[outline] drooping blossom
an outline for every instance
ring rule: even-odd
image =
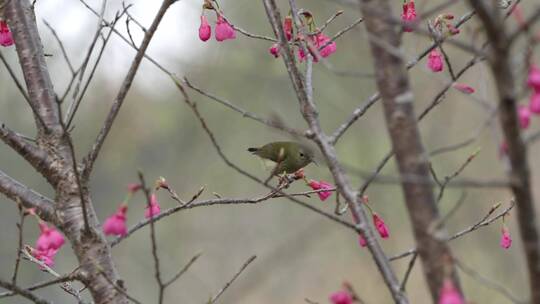
[[[155,193],[151,195],[150,200],[150,205],[146,207],[145,213],[144,217],[148,219],[160,213],[160,206],[158,202],[156,194]]]
[[[531,114],[529,107],[522,105],[521,104],[518,108],[518,115],[519,123],[521,128],[524,129],[528,128],[530,124]]]
[[[349,292],[342,290],[335,292],[330,295],[329,300],[330,300],[332,304],[351,304],[353,303],[353,299],[352,295]]]
[[[512,239],[510,234],[507,228],[503,225],[501,233],[500,246],[505,249],[506,249],[510,248],[512,243]]]
[[[201,15],[200,19],[201,21],[201,23],[199,29],[199,37],[201,41],[205,42],[210,39],[211,35],[211,28],[205,15]]]
[[[445,279],[443,283],[443,285],[441,289],[438,304],[463,304],[465,303],[463,298],[460,293],[454,285],[451,279]]]
[[[471,94],[475,92],[475,89],[472,87],[466,84],[462,83],[454,83],[452,86],[456,89],[462,92],[463,93],[467,94]]]
[[[289,42],[292,38],[293,34],[292,17],[291,16],[287,16],[284,18],[283,27],[286,37],[286,38]]]
[[[413,30],[410,24],[416,21],[417,17],[414,0],[409,0],[407,3],[407,0],[404,0],[403,5],[403,10],[401,16],[401,21],[405,23],[403,26],[403,30],[406,32],[412,32]]]
[[[386,225],[382,219],[377,213],[373,213],[373,221],[376,228],[382,238],[388,238],[389,236],[389,231]]]
[[[434,72],[440,72],[442,71],[444,66],[442,56],[437,49],[434,49],[429,53],[428,58],[427,65],[429,69]]]
[[[534,64],[530,66],[527,81],[527,85],[529,86],[537,92],[540,92],[540,68]]]
[[[1,45],[5,47],[13,45],[14,41],[13,40],[12,34],[7,24],[4,20],[0,20],[0,45]]]
[[[220,42],[229,39],[235,39],[236,35],[235,31],[229,23],[220,15],[219,15],[217,19],[215,30],[215,36],[216,40]]]
[[[359,234],[358,238],[359,244],[362,247],[366,247],[367,245],[367,241],[363,236]]]
[[[308,184],[313,190],[317,190],[332,189],[334,188],[332,184],[326,182],[321,180],[321,181],[310,180]],[[330,197],[332,193],[331,191],[322,191],[317,193],[321,201],[323,201]]]
[[[49,267],[53,267],[55,263],[54,258],[55,256],[58,251],[58,249],[53,249],[41,250],[32,248],[30,251],[31,255],[44,264]],[[44,268],[45,267],[39,266],[39,268],[43,270]]]
[[[274,43],[269,49],[270,54],[274,56],[276,58],[278,58],[280,54],[280,45],[278,43]]]
[[[110,216],[106,219],[103,225],[103,230],[106,235],[113,235],[124,236],[127,234],[126,219],[127,219],[126,215],[128,207],[124,204],[122,204],[117,211],[117,212]]]
[[[36,242],[36,248],[41,251],[46,251],[50,249],[58,250],[65,242],[63,235],[57,230],[53,227],[49,227],[45,222],[40,222],[39,225],[40,230],[40,234]]]

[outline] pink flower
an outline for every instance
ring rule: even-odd
[[[502,231],[502,233],[500,241],[500,246],[505,249],[507,249],[511,247],[512,241],[510,234],[508,230],[505,226],[503,226]]]
[[[413,29],[408,25],[416,21],[417,17],[414,0],[410,0],[407,4],[406,0],[405,0],[403,4],[403,11],[401,15],[401,19],[405,24],[402,29],[406,32],[412,32]]]
[[[475,92],[475,89],[472,87],[466,84],[460,83],[454,83],[453,86],[456,89],[466,94],[471,94]]]
[[[434,49],[429,53],[428,58],[427,66],[434,72],[438,72],[442,71],[444,66],[442,58],[442,55],[436,50],[438,49]]]
[[[527,129],[530,124],[530,121],[531,113],[529,109],[529,107],[521,105],[518,108],[518,115],[520,127],[523,129]]]
[[[46,251],[52,249],[58,250],[65,242],[64,236],[53,227],[49,227],[45,222],[39,222],[39,227],[41,232],[36,242],[36,248],[41,251]]]
[[[150,218],[160,213],[160,206],[158,202],[156,194],[152,194],[150,198],[150,206],[147,205],[145,212],[145,218],[149,219]]]
[[[309,184],[308,184],[313,190],[328,189],[333,189],[333,185],[324,181],[320,181],[310,180]],[[322,191],[317,193],[321,201],[323,201],[327,199],[333,193],[330,191]]]
[[[286,38],[289,42],[292,38],[293,27],[292,26],[292,17],[290,16],[286,16],[284,19],[283,27],[286,37]]]
[[[201,15],[200,19],[201,21],[201,23],[199,29],[199,36],[200,40],[204,42],[208,40],[211,36],[211,28],[205,15]]]
[[[234,39],[236,38],[236,34],[234,30],[230,24],[220,15],[217,20],[215,31],[215,36],[216,40],[220,42],[229,39]]]
[[[346,291],[341,290],[336,292],[335,292],[330,295],[329,300],[330,300],[332,304],[351,304],[353,303],[353,299],[350,293]]]
[[[379,217],[377,213],[373,213],[373,221],[376,228],[382,238],[388,238],[389,236],[389,231],[386,225],[383,220]]]
[[[540,114],[540,90],[538,91],[533,93],[531,96],[529,103],[529,108],[530,112],[537,114]]]
[[[117,212],[110,216],[106,219],[103,225],[103,230],[106,235],[113,235],[124,236],[127,234],[126,221],[127,205],[122,204],[117,211]]]
[[[315,37],[316,41],[315,45],[319,51],[320,55],[325,58],[329,56],[335,52],[337,48],[335,42],[333,41],[327,36],[324,33],[320,32]]]
[[[527,84],[536,91],[540,91],[540,69],[536,65],[532,64],[529,69]]]
[[[450,279],[445,279],[443,283],[443,285],[441,289],[438,304],[463,304],[465,303],[460,293],[456,288],[453,283]]]
[[[358,237],[359,243],[359,244],[361,247],[365,247],[367,246],[367,242],[365,238],[361,235],[359,233],[359,239]]]
[[[13,45],[14,42],[12,36],[11,32],[6,22],[2,20],[0,20],[0,45],[4,46],[5,47]]]
[[[270,54],[274,56],[276,58],[278,58],[280,54],[280,45],[278,43],[274,43],[269,49]]]
[[[320,56],[325,58],[337,51],[336,43],[331,40],[328,36],[321,32],[317,34],[309,37],[309,42],[306,46],[313,58],[313,62],[318,62]],[[303,48],[298,48],[298,55],[300,62],[305,61],[306,55],[302,49]]]
[[[46,265],[50,267],[54,266],[54,259],[55,255],[58,251],[58,249],[49,249],[45,250],[33,249],[32,247],[31,251],[31,255],[35,257],[38,260],[42,262]],[[44,268],[45,267],[39,266],[39,268],[43,270]]]

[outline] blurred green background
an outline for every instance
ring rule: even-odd
[[[391,303],[391,299],[367,249],[358,247],[356,235],[338,224],[284,199],[275,199],[260,204],[194,208],[166,218],[157,224],[159,251],[165,278],[172,276],[196,253],[202,252],[202,257],[166,294],[166,303],[204,303],[222,287],[252,254],[259,256],[220,299],[220,303],[303,303],[305,298],[322,303],[347,280],[367,303]],[[138,168],[142,169],[149,180],[164,176],[181,197],[188,199],[202,186],[207,186],[202,198],[212,198],[213,191],[224,197],[253,197],[267,193],[264,188],[235,172],[221,160],[194,116],[171,81],[151,63],[144,61],[96,165],[91,184],[92,196],[96,211],[102,220],[114,211],[126,194],[126,184],[136,181]],[[170,8],[147,53],[179,76],[186,76],[196,85],[262,117],[278,114],[288,126],[306,129],[294,92],[281,59],[275,59],[268,53],[269,43],[237,34],[237,39],[220,43],[212,39],[204,44],[197,37],[201,1],[183,0]],[[473,135],[489,115],[479,104],[479,100],[495,105],[496,97],[488,66],[477,63],[460,81],[473,86],[477,91],[471,97],[450,89],[445,99],[420,125],[424,144],[428,151],[462,141]],[[62,94],[71,76],[57,44],[42,20],[46,20],[56,29],[76,67],[82,62],[98,21],[79,1],[37,1],[37,17],[50,71],[57,93]],[[514,216],[509,216],[508,223],[515,242],[509,250],[499,248],[500,221],[450,243],[455,256],[484,275],[500,282],[521,299],[527,298],[527,276]],[[79,159],[89,150],[136,52],[114,34],[75,120],[73,134]],[[290,137],[240,115],[193,91],[188,90],[228,158],[262,179],[268,175],[258,159],[246,153],[246,148]],[[320,63],[314,67],[314,93],[324,131],[331,134],[375,89],[373,78],[337,76]],[[350,168],[372,171],[390,148],[381,106],[377,103],[346,134],[336,146],[341,161]],[[113,249],[114,260],[130,294],[144,303],[155,303],[157,298],[148,229],[143,229]],[[460,176],[484,180],[504,178],[505,162],[498,157],[499,127],[496,119],[493,126],[483,129],[477,141],[463,149],[433,157],[433,165],[440,177],[451,174],[479,147],[482,151]],[[367,191],[373,208],[382,215],[390,229],[391,238],[380,242],[389,256],[414,246],[400,186],[374,184]],[[366,73],[374,72],[365,29],[362,23],[337,41],[337,52],[328,59],[336,69]],[[468,189],[465,203],[447,223],[448,233],[454,233],[476,222],[497,202],[508,203],[512,194],[505,189]],[[0,69],[0,119],[14,130],[32,136],[35,132],[30,111],[2,65]],[[0,278],[10,279],[17,246],[17,207],[1,195],[0,200],[0,262]],[[261,1],[238,0],[220,2],[227,17],[235,24],[251,32],[271,36],[271,30]],[[0,144],[0,168],[9,175],[52,198],[53,193],[44,180],[14,152]],[[432,74],[422,60],[410,73],[415,95],[417,112],[428,104],[449,79],[448,73]],[[341,8],[346,11],[325,30],[330,36],[360,17],[359,10],[340,1],[299,1],[300,6],[312,11],[319,25]],[[476,303],[508,303],[507,299],[462,273],[461,278],[467,299]],[[418,263],[406,289],[412,303],[430,303],[430,297]],[[132,15],[148,27],[161,1],[133,1]],[[23,260],[19,281],[23,287],[51,277],[29,262]],[[404,36],[404,52],[410,60],[431,43],[424,37],[409,33]],[[76,260],[68,245],[57,254],[55,270],[67,274],[76,267]],[[128,222],[132,226],[143,218],[145,200],[139,194],[131,201]],[[53,285],[37,293],[58,303],[73,303],[75,299]],[[449,188],[440,205],[442,215],[452,208],[465,189]],[[539,146],[533,144],[529,150],[535,193],[538,198]],[[463,27],[458,39],[480,45],[475,19]],[[454,69],[460,69],[472,55],[447,45]],[[306,172],[309,178],[333,181],[325,165],[308,167]],[[25,225],[24,243],[33,245],[38,234],[36,221],[30,218]],[[22,80],[14,47],[0,49]],[[324,203],[312,196],[307,202],[332,213],[335,202],[333,197]],[[399,277],[403,277],[409,258],[392,263]],[[416,1],[419,12],[435,7],[440,1]],[[461,16],[470,9],[458,3],[445,11]],[[120,1],[110,1],[106,17],[110,19],[121,7]],[[176,205],[164,192],[158,196],[163,209]],[[396,175],[393,159],[383,170],[383,174]],[[0,303],[27,303],[21,298],[0,299]],[[355,188],[364,180],[351,172],[350,178]],[[142,36],[139,30],[132,26],[133,38],[139,43]],[[540,119],[535,118],[527,132],[538,130]],[[518,63],[516,75],[521,82],[525,75]],[[400,13],[401,1],[395,1],[394,16]],[[298,183],[289,190],[307,190],[305,185]],[[124,34],[126,29],[123,19],[117,27]],[[88,1],[92,7],[98,9],[101,1]],[[287,2],[279,1],[285,13]],[[534,1],[523,1],[526,9]],[[511,18],[508,26],[516,27]]]

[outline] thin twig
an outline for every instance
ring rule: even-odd
[[[180,278],[197,260],[202,254],[203,253],[197,253],[196,255],[192,257],[190,261],[176,274],[168,281],[164,283],[164,287],[167,287],[172,284]]]
[[[155,231],[155,225],[154,221],[155,215],[151,211],[152,206],[151,203],[151,197],[150,190],[147,188],[143,174],[140,170],[138,175],[142,189],[145,195],[147,203],[147,208],[149,208],[151,216],[149,220],[150,220],[150,233],[152,254],[154,263],[155,278],[159,288],[158,304],[163,302],[165,286],[161,277],[160,266],[160,260],[158,255],[158,251],[156,238]]]
[[[146,33],[137,53],[124,80],[106,119],[97,137],[93,146],[86,159],[83,177],[86,180],[89,176],[92,170],[94,162],[97,158],[106,138],[110,131],[130,88],[146,51],[157,29],[167,10],[175,1],[173,0],[164,0],[152,24]]]
[[[452,259],[456,266],[464,273],[468,275],[480,283],[484,286],[499,293],[509,300],[513,303],[518,304],[530,303],[527,301],[520,300],[509,291],[505,286],[500,283],[494,281],[484,276],[472,268],[466,265],[460,260],[453,257]]]
[[[257,256],[253,255],[246,261],[230,280],[224,285],[222,289],[220,289],[216,295],[212,297],[208,303],[208,304],[212,304],[216,302],[219,298],[227,289],[248,266],[255,260]]]
[[[10,290],[23,297],[37,304],[50,304],[50,302],[46,300],[39,297],[33,293],[29,291],[19,287],[15,285],[2,280],[0,280],[0,287]]]
[[[23,230],[25,217],[25,213],[22,204],[19,199],[19,201],[17,201],[17,205],[19,212],[19,222],[15,225],[17,225],[18,233],[18,243],[17,252],[14,269],[11,282],[13,285],[17,285],[17,279],[19,268],[22,253],[24,240],[23,237]]]
[[[488,219],[491,214],[494,213],[491,208],[487,215],[483,217],[483,218],[467,228],[464,229],[447,238],[446,237],[446,241],[451,241],[461,237],[482,227],[488,226],[488,225],[509,213],[515,205],[515,203],[512,199],[510,206],[508,207],[492,218]],[[417,252],[415,247],[399,254],[389,257],[389,260],[392,261],[400,259],[413,254]]]

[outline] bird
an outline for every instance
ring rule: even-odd
[[[269,143],[257,148],[257,147],[248,148],[247,151],[264,159],[270,160],[276,163],[275,167],[271,175],[278,175],[284,173],[291,174],[305,167],[311,163],[315,163],[314,158],[314,151],[309,147],[301,143],[290,141],[280,141]]]

